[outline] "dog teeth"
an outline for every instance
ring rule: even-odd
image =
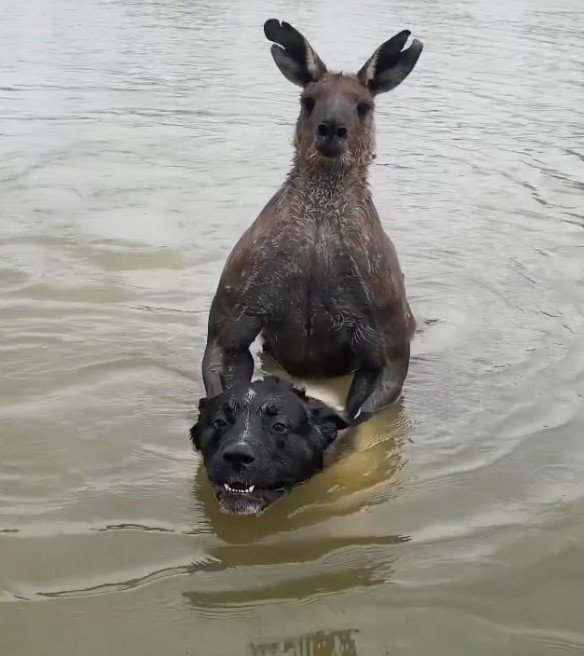
[[[255,485],[252,485],[246,488],[234,488],[229,485],[230,484],[225,483],[224,485],[224,489],[229,492],[244,494],[248,494],[253,492],[255,488]]]

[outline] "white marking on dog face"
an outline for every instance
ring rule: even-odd
[[[250,388],[246,393],[244,400],[247,404],[246,413],[243,431],[242,436],[242,440],[244,440],[250,436],[251,432],[251,404],[257,395],[257,394],[254,390]]]
[[[246,413],[246,414],[244,426],[242,434],[242,440],[245,441],[245,439],[249,437],[251,433],[251,413],[249,407]]]

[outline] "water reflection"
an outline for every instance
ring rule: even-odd
[[[355,638],[356,631],[351,629],[326,632],[318,631],[295,638],[288,638],[275,641],[251,643],[250,648],[251,656],[358,656]]]
[[[363,532],[363,524],[354,519],[354,509],[382,502],[399,489],[396,478],[401,460],[401,452],[395,437],[380,439],[373,421],[369,428],[363,425],[361,437],[356,430],[349,450],[341,460],[336,461],[324,472],[298,488],[261,515],[250,517],[229,516],[221,512],[201,466],[198,471],[193,491],[197,503],[201,504],[210,532],[220,540],[210,548],[210,560],[194,572],[183,595],[198,612],[212,616],[237,616],[255,606],[291,600],[303,603],[349,590],[385,584],[391,579],[401,546],[410,541],[409,536],[374,530]],[[341,532],[333,528],[331,520],[336,517],[342,522],[343,516],[349,519]],[[373,435],[379,440],[360,452],[354,445],[372,440]],[[349,491],[340,490],[339,480],[350,477]],[[381,458],[382,450],[387,457]]]
[[[246,567],[236,564],[232,567],[222,567],[206,568],[192,577],[182,595],[198,613],[212,617],[239,617],[247,615],[254,607],[263,607],[267,604],[278,604],[291,601],[303,604],[323,603],[334,598],[337,594],[356,589],[365,589],[384,584],[391,579],[397,555],[390,549],[370,544],[361,547],[353,545],[337,551],[333,550],[320,558],[313,560],[301,553],[305,544],[299,543],[296,547],[297,551],[288,562],[268,563],[268,569],[260,561]]]
[[[197,470],[193,487],[193,496],[214,533],[227,543],[250,543],[281,532],[290,532],[319,523],[333,516],[340,517],[385,501],[397,495],[402,484],[400,474],[406,461],[403,453],[404,439],[409,424],[405,404],[400,403],[359,426],[342,433],[326,454],[324,470],[293,490],[260,515],[249,517],[230,516],[221,512],[201,462]],[[328,383],[325,387],[309,385],[309,392],[330,402],[332,386]]]

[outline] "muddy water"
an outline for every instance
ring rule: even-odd
[[[470,0],[370,2],[286,2],[38,0],[22,3],[1,0],[0,41],[0,652],[7,656],[247,655],[362,656],[447,654],[464,656],[580,654],[584,651],[584,246],[583,11],[580,0]],[[413,308],[423,329],[416,339],[403,402],[339,445],[341,457],[323,474],[256,519],[229,519],[219,514],[186,437],[195,399],[203,392],[199,372],[209,302],[227,252],[286,174],[297,92],[274,68],[260,26],[270,16],[286,17],[303,28],[326,62],[354,71],[383,39],[409,25],[427,45],[417,69],[400,88],[378,101],[378,157],[371,173],[375,200],[400,253]],[[342,400],[345,380],[311,387],[326,398]]]

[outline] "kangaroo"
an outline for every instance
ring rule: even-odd
[[[271,53],[278,68],[288,80],[302,87],[294,144],[293,164],[286,180],[237,243],[226,262],[210,309],[207,344],[201,369],[208,398],[238,383],[250,381],[253,374],[253,359],[249,347],[261,331],[265,350],[290,374],[309,377],[354,374],[344,407],[349,422],[359,422],[399,399],[409,366],[410,342],[416,325],[406,297],[404,279],[393,243],[384,231],[371,197],[367,174],[374,155],[374,102],[377,95],[397,87],[413,69],[424,46],[416,39],[404,49],[411,32],[404,30],[381,45],[355,75],[330,72],[305,38],[291,25],[271,18],[264,25],[265,36],[272,42]]]

